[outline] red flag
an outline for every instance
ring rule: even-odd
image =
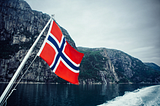
[[[82,59],[84,55],[84,54],[79,52],[72,47],[65,39],[60,29],[54,20],[53,22],[52,20],[50,27],[50,28],[47,35],[45,40],[40,50],[37,55],[41,57],[50,67],[53,72],[55,72],[55,74],[73,84],[79,84],[78,78],[79,74],[79,67]]]

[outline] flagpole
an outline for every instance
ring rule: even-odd
[[[37,38],[34,43],[29,50],[21,63],[14,75],[5,89],[0,98],[0,106],[2,106],[4,104],[5,100],[5,99],[10,91],[15,81],[20,73],[20,72],[24,66],[25,64],[25,63],[29,57],[31,53],[36,45],[38,41],[42,35],[46,28],[49,24],[53,17],[51,17],[44,28],[43,29]]]

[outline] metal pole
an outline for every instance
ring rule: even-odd
[[[20,73],[20,72],[24,66],[25,64],[25,63],[29,57],[30,55],[37,43],[44,31],[52,19],[52,16],[49,21],[48,21],[46,25],[41,32],[34,43],[31,47],[26,55],[20,65],[12,78],[6,88],[2,94],[0,98],[0,106],[4,106],[3,105],[5,101],[5,99],[10,91],[15,81]]]

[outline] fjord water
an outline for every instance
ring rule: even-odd
[[[104,103],[100,105],[97,106],[119,106],[117,105],[122,106],[160,106],[160,85],[155,85],[157,86],[145,87],[147,88],[138,89],[132,92],[125,92],[125,95],[121,96],[119,96],[111,100],[106,103]]]
[[[94,106],[98,105],[103,106],[117,106],[117,104],[126,106],[151,106],[153,105],[151,104],[156,104],[152,106],[157,106],[160,105],[160,85],[148,85],[130,84],[132,85],[125,84],[121,84],[101,85],[82,85],[76,86],[78,85],[64,84],[22,84],[18,85],[17,90],[12,94],[8,100],[7,105],[8,106]],[[1,95],[3,91],[6,85],[7,84],[0,84],[0,93]]]

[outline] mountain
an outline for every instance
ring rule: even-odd
[[[104,76],[104,78],[107,82],[112,83],[159,83],[160,81],[160,72],[151,68],[138,59],[131,56],[119,50],[110,49],[104,48],[87,48],[79,47],[78,49],[79,51],[84,53],[85,55],[82,61],[80,69],[82,74],[81,73],[80,78],[94,82],[96,82],[98,79],[101,83],[102,81],[104,82],[102,77]],[[100,74],[103,73],[102,75]]]
[[[0,82],[8,82],[12,77],[15,72],[22,61],[28,50],[31,46],[51,16],[35,10],[32,10],[28,3],[23,0],[1,0],[0,3]],[[85,53],[84,57],[80,66],[80,72],[79,79],[80,83],[86,84],[99,83],[106,83],[104,84],[111,83],[160,83],[160,72],[146,65],[141,61],[121,51],[112,49],[102,48],[92,48],[76,47],[74,42],[68,33],[64,28],[59,25],[65,38],[70,44],[73,47],[79,51]],[[41,58],[37,57],[35,61],[31,67],[25,75],[22,80],[24,82],[42,82],[51,83],[49,82],[58,83],[67,83],[67,82],[58,77],[52,72],[47,64]],[[33,51],[25,66],[20,74],[22,75],[36,55],[48,31],[48,26],[43,35]]]
[[[4,82],[9,81],[15,72],[29,49],[43,28],[50,18],[50,16],[41,12],[36,11],[31,9],[31,8],[26,1],[22,0],[1,0],[0,3],[0,81]],[[52,80],[50,81],[54,81],[57,77],[53,72],[52,74],[47,64],[42,60],[38,57],[37,58],[30,69],[29,69],[28,73],[24,76],[23,81],[43,81],[41,82]],[[21,76],[25,70],[31,62],[38,51],[45,37],[44,35],[46,35],[48,30],[48,26],[47,28],[41,38],[25,66],[21,73]],[[72,47],[76,48],[75,44],[66,30],[60,26],[61,29],[63,34]]]
[[[156,70],[160,71],[160,66],[159,66],[154,63],[146,63],[144,64]]]
[[[88,48],[78,47],[78,50],[83,53],[84,53],[84,56],[80,66],[80,76],[79,76],[81,83],[100,83],[98,82],[105,83],[115,83],[119,82],[119,79],[117,73],[116,74],[115,69],[112,63],[107,54],[107,53],[106,49],[96,48]]]

